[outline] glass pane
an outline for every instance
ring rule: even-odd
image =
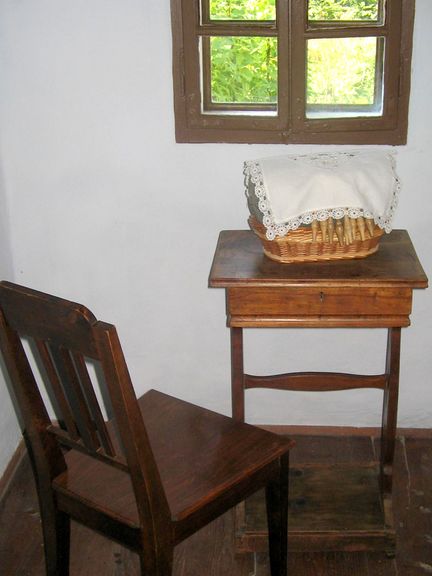
[[[213,20],[242,20],[263,21],[276,20],[275,0],[203,0],[210,1],[210,18]]]
[[[211,103],[238,104],[246,103],[265,104],[277,103],[277,39],[272,37],[211,37],[210,44]]]
[[[380,115],[382,108],[382,97],[383,91],[382,74],[384,50],[384,39],[372,37],[361,37],[357,38],[336,38],[314,39],[308,40],[307,49],[307,116],[312,117],[317,115],[321,117],[340,116]]]
[[[374,22],[378,21],[380,0],[309,0],[308,5],[308,17],[310,21],[369,21]]]

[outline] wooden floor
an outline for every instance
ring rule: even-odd
[[[408,576],[432,574],[432,437],[410,436],[398,436],[395,464],[394,511],[398,538],[396,558],[390,560],[382,553],[290,553],[289,567],[291,576]],[[12,486],[0,506],[0,576],[44,576],[43,551],[39,517],[34,486],[27,458],[20,467]],[[270,575],[267,554],[235,556],[233,514],[227,514],[176,548],[175,576],[261,576]],[[138,561],[132,553],[77,525],[72,526],[72,544],[71,576],[133,576],[138,574]],[[376,455],[377,441],[370,437],[301,437],[292,453],[292,464],[300,464],[306,459],[317,460],[339,459],[343,453],[352,459],[361,458],[369,450]]]

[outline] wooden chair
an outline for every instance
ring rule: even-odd
[[[166,576],[172,574],[174,546],[259,489],[265,488],[268,516],[270,562],[272,576],[286,576],[287,562],[288,452],[293,443],[279,436],[152,390],[137,400],[130,378],[115,327],[97,320],[84,306],[7,282],[0,282],[0,342],[24,436],[31,459],[37,486],[44,540],[47,576],[67,576],[69,564],[70,519],[77,521],[124,545],[139,554],[142,576]],[[102,400],[106,395],[113,418],[106,420]],[[102,375],[106,390],[95,381]],[[46,380],[46,391],[40,390]]]

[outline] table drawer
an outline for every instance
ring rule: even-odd
[[[357,315],[370,316],[409,315],[411,311],[412,297],[411,288],[354,287],[292,287],[288,288],[280,287],[242,287],[227,289],[227,312],[234,316],[349,316]]]

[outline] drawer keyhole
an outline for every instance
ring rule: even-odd
[[[324,301],[325,296],[323,292],[321,290],[320,295],[320,302],[323,303]]]

